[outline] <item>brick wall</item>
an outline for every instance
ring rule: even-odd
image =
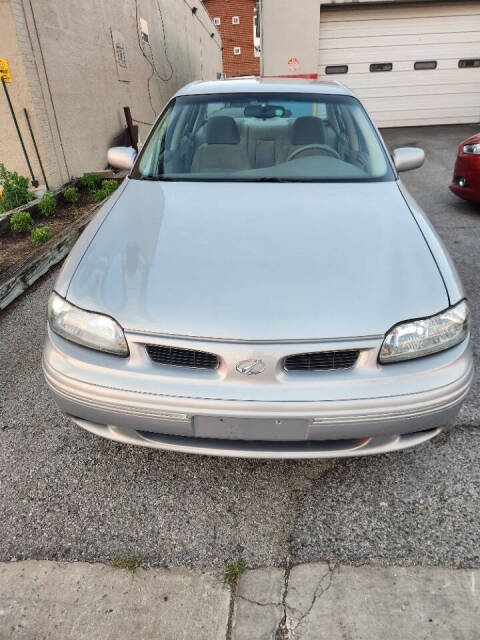
[[[228,77],[251,75],[260,75],[260,58],[254,55],[254,32],[255,0],[204,0],[203,4],[208,11],[211,18],[220,18],[220,23],[217,27],[222,37],[223,52],[223,72]],[[239,24],[233,24],[231,19],[235,16],[239,16]],[[240,55],[234,55],[234,47],[240,47]]]

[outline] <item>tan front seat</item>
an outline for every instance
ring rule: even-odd
[[[199,147],[195,153],[193,158],[191,170],[192,173],[201,172],[207,172],[230,171],[241,170],[250,168],[250,164],[246,148],[240,142],[240,135],[236,122],[232,117],[226,116],[214,116],[207,122],[206,138],[206,142]]]

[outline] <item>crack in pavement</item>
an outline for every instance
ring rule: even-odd
[[[330,588],[332,584],[335,571],[339,568],[339,563],[329,563],[328,571],[320,577],[314,591],[311,603],[304,613],[293,607],[287,604],[288,590],[290,574],[293,566],[287,565],[285,576],[284,592],[282,602],[283,602],[284,614],[275,634],[275,640],[294,640],[294,632],[308,616],[312,610],[317,600],[321,598]],[[301,613],[300,617],[293,617],[295,612]],[[323,587],[324,581],[326,583]]]
[[[259,602],[248,598],[242,595],[236,595],[236,598],[239,599],[243,600],[251,604],[252,604],[263,607],[276,606],[281,606],[283,602]]]

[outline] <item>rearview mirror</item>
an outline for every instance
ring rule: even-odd
[[[130,170],[133,166],[137,155],[135,151],[132,147],[111,147],[107,153],[108,163],[113,167],[121,169],[125,169]]]
[[[419,168],[423,165],[425,158],[425,153],[423,149],[414,147],[401,147],[403,148],[398,148],[393,151],[392,156],[395,166],[398,172],[403,172]]]
[[[280,105],[275,105],[255,104],[253,105],[247,105],[244,110],[244,116],[249,117],[263,119],[268,119],[276,117],[284,117],[286,112],[285,108]]]

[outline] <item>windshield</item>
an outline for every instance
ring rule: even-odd
[[[181,96],[171,102],[156,124],[130,176],[139,179],[205,181],[368,181],[393,180],[394,176],[377,133],[359,102],[350,96],[312,94],[236,93],[207,95]]]

